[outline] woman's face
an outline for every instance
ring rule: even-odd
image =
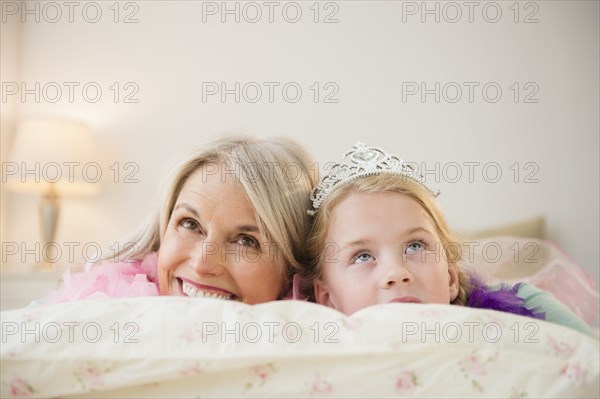
[[[260,234],[254,210],[243,188],[221,164],[218,170],[201,168],[192,174],[185,183],[177,199],[160,246],[158,258],[158,272],[161,295],[220,298],[254,304],[275,300],[280,296],[283,282],[281,265],[273,244]]]

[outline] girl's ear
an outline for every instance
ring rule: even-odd
[[[449,292],[450,302],[454,301],[458,295],[459,291],[459,286],[460,284],[458,272],[458,265],[454,263],[450,264],[448,268],[449,278]]]
[[[320,280],[316,280],[313,284],[313,286],[315,297],[317,303],[323,305],[336,309],[335,304],[331,300],[331,296],[327,284]]]

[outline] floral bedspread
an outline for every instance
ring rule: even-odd
[[[348,317],[334,310],[303,301],[280,301],[254,306],[213,299],[162,297],[145,297],[108,300],[88,300],[2,312],[1,379],[1,397],[281,397],[488,397],[501,398],[564,397],[599,397],[599,340],[559,325],[509,314],[447,305],[387,304],[368,308]]]

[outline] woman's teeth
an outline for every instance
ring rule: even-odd
[[[189,297],[198,297],[222,299],[228,300],[232,298],[232,295],[221,295],[221,294],[205,292],[198,289],[192,285],[183,281],[182,286],[183,292]]]

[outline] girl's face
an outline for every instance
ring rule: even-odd
[[[229,172],[219,169],[216,174],[212,168],[208,174],[206,169],[200,168],[188,178],[177,199],[160,246],[158,261],[159,286],[162,295],[201,297],[213,297],[238,301],[250,304],[261,303],[277,299],[280,294],[283,281],[280,264],[273,248],[260,233],[253,207],[242,187]]]
[[[402,193],[353,193],[337,204],[333,210],[326,240],[322,278],[314,284],[317,302],[339,310],[347,315],[365,307],[386,302],[404,302],[449,304],[458,294],[458,277],[454,267],[450,267],[445,255],[441,241],[429,216],[415,200]]]

